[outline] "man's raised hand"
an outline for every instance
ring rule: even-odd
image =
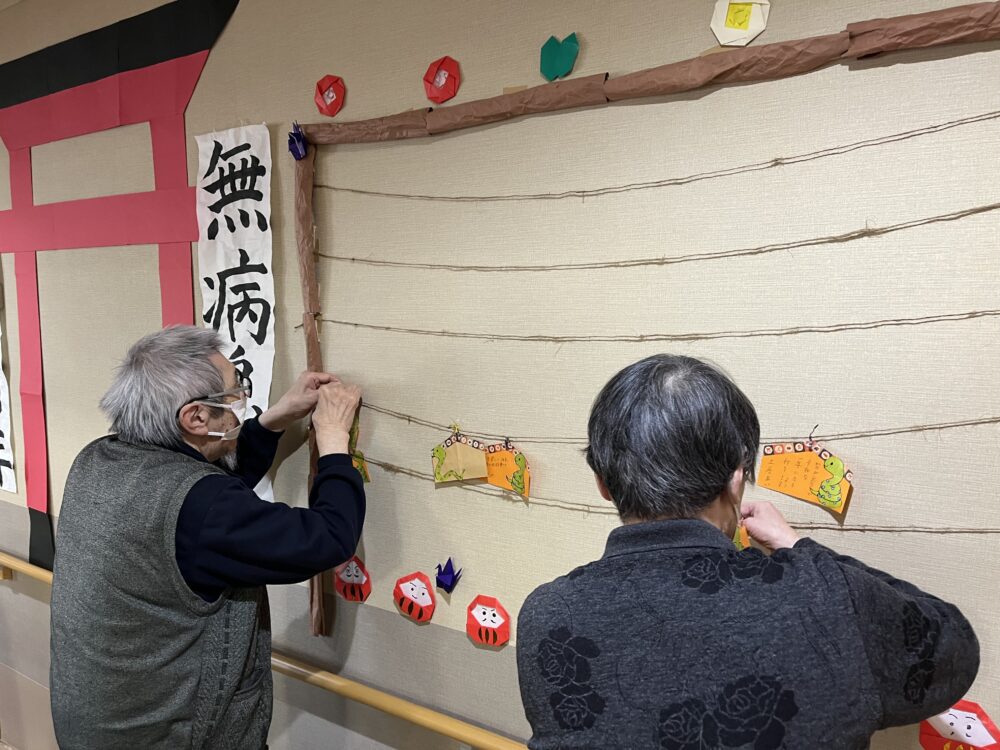
[[[305,371],[301,374],[289,390],[271,407],[261,415],[259,421],[262,426],[273,431],[283,431],[297,420],[305,417],[312,413],[318,403],[320,388],[328,384],[340,382],[338,377],[330,373]]]
[[[320,455],[348,452],[349,435],[355,414],[360,404],[362,392],[361,387],[336,380],[320,386],[318,400],[312,420]]]
[[[741,513],[744,525],[750,537],[763,546],[772,551],[779,549],[792,547],[798,541],[799,537],[776,508],[770,502],[762,501],[749,501],[742,504]]]

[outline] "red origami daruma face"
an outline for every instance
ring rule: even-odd
[[[493,597],[479,595],[470,604],[467,611],[467,634],[474,642],[489,646],[501,646],[507,643],[510,637],[510,616],[503,606]]]
[[[347,601],[365,602],[371,593],[371,578],[363,563],[358,557],[354,556],[346,563],[336,568],[334,572],[335,591]]]
[[[393,590],[394,601],[403,615],[416,622],[427,622],[432,618],[436,604],[433,587],[428,577],[419,571],[398,579]]]
[[[946,711],[920,723],[920,746],[926,750],[997,750],[1000,746],[1000,731],[980,705],[970,701],[962,700]]]

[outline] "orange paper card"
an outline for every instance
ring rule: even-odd
[[[487,475],[487,483],[500,488],[513,491],[525,497],[529,497],[530,483],[530,472],[526,456],[508,441],[487,446],[486,451]]]
[[[733,542],[736,549],[742,551],[750,546],[750,539],[746,527],[741,524],[737,529],[733,537]]]
[[[818,505],[840,516],[845,512],[853,490],[853,474],[845,466],[842,460],[812,440],[764,445],[758,481],[760,486]]]

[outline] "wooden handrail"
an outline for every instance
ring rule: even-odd
[[[271,666],[274,671],[371,707],[441,735],[483,750],[525,750],[525,745],[480,727],[371,687],[278,652],[272,652]],[[0,580],[11,577],[12,572],[52,585],[52,572],[0,551]]]
[[[0,568],[5,568],[11,571],[21,573],[28,577],[51,585],[52,581],[52,572],[43,568],[33,565],[19,558],[0,551]]]
[[[272,669],[286,675],[374,708],[445,736],[483,750],[525,750],[524,745],[479,727],[351,680],[282,654],[272,653]]]

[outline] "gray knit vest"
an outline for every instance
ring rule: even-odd
[[[200,479],[221,469],[170,449],[133,445],[108,436],[88,445],[75,460],[67,480],[58,527],[51,607],[51,702],[57,740],[62,750],[259,750],[264,747],[271,716],[270,625],[265,588],[230,590],[210,604],[189,589],[176,564],[175,530],[180,508],[191,487]]]

